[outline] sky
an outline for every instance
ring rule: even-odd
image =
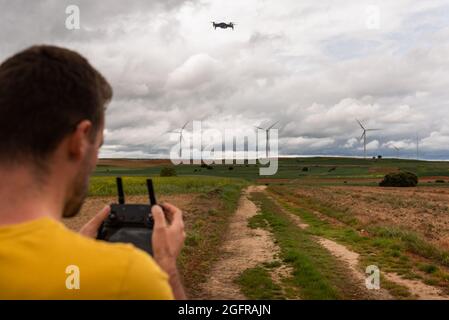
[[[367,128],[378,128],[382,130],[367,132],[367,155],[399,156],[406,158],[416,158],[416,142],[419,141],[419,157],[425,159],[449,159],[449,122],[447,117],[449,96],[449,2],[437,0],[415,1],[407,0],[383,1],[349,0],[345,1],[281,0],[210,1],[206,0],[136,0],[118,1],[60,0],[12,1],[0,0],[0,61],[33,44],[55,44],[79,51],[108,79],[114,89],[114,97],[107,109],[105,143],[101,150],[100,157],[160,158],[167,157],[174,143],[171,131],[175,131],[189,121],[185,134],[187,140],[192,129],[191,121],[202,121],[203,128],[240,131],[252,129],[256,126],[266,127],[279,120],[279,155],[330,155],[363,156],[362,131],[355,119],[361,120]],[[80,29],[66,29],[67,5],[77,5],[80,11]],[[236,23],[235,30],[213,29],[211,21]]]

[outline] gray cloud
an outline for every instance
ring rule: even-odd
[[[209,1],[50,1],[0,1],[0,58],[4,58],[18,50],[35,43],[52,43],[72,48],[84,54],[113,84],[116,96],[108,109],[106,143],[102,156],[161,156],[171,145],[166,132],[181,126],[185,121],[204,119],[204,126],[219,128],[251,128],[255,125],[280,120],[280,149],[282,154],[328,154],[361,155],[360,131],[355,119],[360,118],[369,126],[383,128],[368,137],[370,154],[397,155],[393,145],[400,147],[402,156],[414,156],[415,136],[419,132],[422,155],[428,158],[449,158],[447,147],[449,131],[446,118],[449,80],[449,22],[447,18],[449,7],[444,1],[363,1],[351,0],[339,5],[332,1],[251,1],[239,2]],[[81,12],[81,30],[71,31],[64,28],[65,6],[70,3],[79,5]],[[380,13],[379,29],[368,29],[366,25],[367,5],[376,5]],[[233,21],[237,23],[236,30],[213,30],[209,22],[213,20]]]

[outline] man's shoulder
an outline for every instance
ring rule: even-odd
[[[110,243],[85,237],[67,228],[60,222],[50,219],[42,219],[17,225],[0,228],[0,256],[4,257],[0,266],[0,273],[12,275],[9,283],[0,283],[0,298],[7,297],[27,298],[26,294],[14,295],[14,292],[27,292],[27,288],[39,288],[39,292],[34,291],[27,296],[36,298],[81,299],[166,299],[172,298],[167,276],[160,269],[151,256],[129,244]],[[68,290],[67,281],[79,282],[80,290]],[[30,274],[37,275],[30,278]],[[8,293],[2,295],[2,291]]]
[[[118,243],[110,243],[105,241],[88,238],[65,228],[64,234],[61,238],[66,238],[66,242],[70,243],[66,256],[72,261],[79,264],[80,270],[88,280],[86,280],[97,285],[110,286],[113,282],[119,298],[128,299],[128,298],[145,299],[157,298],[166,299],[171,299],[171,291],[168,285],[168,277],[159,267],[150,255],[130,244]]]

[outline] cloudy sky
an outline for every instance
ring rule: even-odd
[[[383,129],[368,134],[368,155],[416,157],[416,138],[418,133],[420,157],[428,159],[449,159],[449,122],[447,117],[449,98],[449,5],[447,0],[344,1],[250,0],[241,1],[183,0],[139,0],[115,1],[62,0],[10,1],[0,0],[0,60],[32,44],[47,43],[65,46],[80,52],[110,80],[116,94],[107,112],[106,140],[101,155],[107,157],[165,157],[173,144],[168,131],[176,130],[188,121],[202,120],[205,128],[251,129],[254,125],[267,126],[279,120],[279,153],[285,155],[363,155],[363,146],[360,141],[361,130],[355,119],[361,119],[367,127]],[[80,12],[80,30],[66,29],[66,7],[72,4],[78,5]],[[235,31],[212,28],[211,21],[237,22]]]

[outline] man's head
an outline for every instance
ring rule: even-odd
[[[64,205],[64,216],[72,216],[78,212],[87,193],[88,179],[96,164],[98,152],[103,140],[104,114],[105,107],[112,97],[112,89],[102,75],[91,66],[87,60],[77,53],[69,50],[52,46],[34,46],[15,55],[3,62],[0,67],[0,166],[25,166],[33,171],[40,183],[44,183],[49,175],[58,175],[67,179],[67,189]],[[65,172],[55,172],[63,168]]]

